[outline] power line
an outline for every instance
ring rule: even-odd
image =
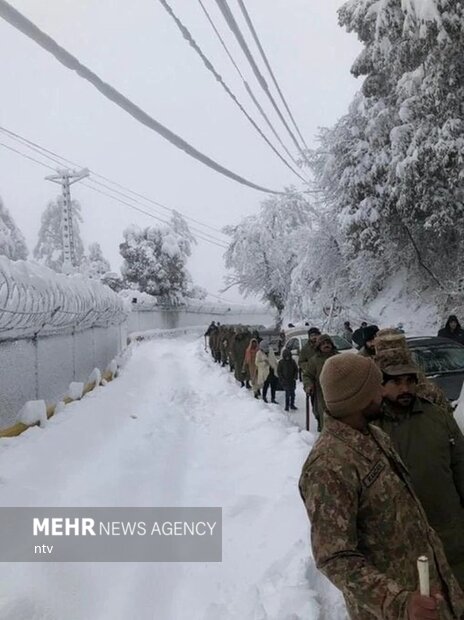
[[[211,62],[206,56],[201,49],[186,26],[175,13],[166,0],[158,0],[172,18],[180,31],[184,38],[200,57],[206,67],[213,75],[226,92],[227,94],[244,115],[261,137],[283,163],[305,183],[305,178],[295,169],[290,165],[274,146],[244,107]]]
[[[0,141],[0,146],[1,146],[24,157],[25,158],[38,164],[48,169],[55,171],[53,167],[46,164],[36,159],[21,152],[16,149],[1,142]]]
[[[298,163],[284,143],[268,116],[262,107],[253,91],[248,83],[245,79],[239,67],[233,57],[210,15],[208,11],[201,0],[198,0],[201,7],[207,19],[220,42],[226,53],[239,75],[248,94],[269,128],[281,146],[294,164],[298,166]]]
[[[246,22],[250,30],[264,62],[268,70],[272,80],[281,99],[293,124],[293,125],[306,149],[309,150],[307,145],[293,115],[274,74],[259,38],[250,16],[245,5],[244,0],[237,0]]]
[[[279,108],[270,90],[264,77],[260,71],[255,60],[235,19],[230,8],[227,3],[227,0],[215,0],[228,25],[238,42],[250,65],[260,85],[265,92],[280,119],[290,136],[298,151],[305,157],[305,154]]]
[[[125,205],[132,209],[164,224],[168,224],[169,222],[160,218],[149,212],[139,208],[129,202],[125,201],[86,183],[82,183],[82,185],[95,192],[108,197],[115,201]],[[55,171],[55,169],[47,164],[36,159],[10,146],[0,142],[0,146],[5,148],[45,168]],[[223,249],[227,249],[228,245],[222,242],[216,241],[207,237],[204,237],[203,234],[196,233],[194,236],[202,240],[222,248]]]
[[[11,25],[51,54],[63,65],[69,69],[74,71],[81,77],[93,85],[101,94],[124,110],[139,122],[165,138],[169,142],[195,159],[219,173],[241,184],[265,193],[282,194],[281,191],[272,190],[252,182],[223,166],[208,156],[199,151],[182,138],[156,120],[117,90],[107,83],[51,38],[4,0],[0,0],[0,16]]]
[[[60,166],[63,166],[63,162],[67,165],[71,165],[80,168],[84,167],[83,166],[56,153],[12,131],[0,125],[0,131],[4,133],[10,138],[38,153]],[[130,189],[90,169],[91,174],[123,190],[157,206],[170,213],[178,212],[180,211],[167,207],[161,203],[153,200]],[[218,233],[223,234],[221,230],[215,228],[192,217],[182,214],[186,219]],[[92,182],[99,184],[94,178]],[[111,188],[107,188],[117,192]],[[213,235],[207,235],[213,237]]]
[[[54,157],[41,152],[40,147],[32,146],[28,144],[25,144],[20,140],[11,136],[10,137],[26,147],[31,149],[52,161],[58,165],[63,167],[63,162],[69,161],[57,155]],[[101,182],[94,179],[90,179],[90,182],[122,196],[127,199],[142,205],[145,206],[137,200]],[[209,237],[216,242],[223,243],[223,241],[214,236],[209,233],[200,230],[193,226],[190,226],[190,228],[201,235],[203,240],[208,240],[204,237]],[[160,219],[160,221],[166,224],[169,222]],[[175,210],[171,209],[170,212],[175,214]],[[90,187],[87,183],[86,187]],[[56,159],[57,156],[61,159]],[[73,162],[72,165],[76,165]],[[2,131],[1,126],[0,131]]]
[[[116,197],[112,195],[107,192],[101,190],[86,183],[82,183],[82,185],[95,192],[108,197],[115,201],[127,206],[132,209],[164,224],[170,223],[158,217],[149,212],[138,207],[126,201]],[[197,233],[194,236],[202,240],[227,250],[228,246],[224,243],[214,241]]]

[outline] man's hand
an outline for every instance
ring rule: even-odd
[[[310,385],[305,387],[305,391],[307,395],[312,396],[314,392],[314,387]]]
[[[414,592],[409,596],[408,603],[408,620],[440,620],[439,609],[439,602],[443,600],[442,595],[438,592],[434,591],[430,597],[426,596],[422,596],[419,592]]]

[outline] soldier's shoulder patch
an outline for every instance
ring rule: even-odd
[[[363,480],[363,485],[368,488],[376,481],[380,474],[384,469],[386,465],[383,461],[379,460],[373,467],[368,474]]]

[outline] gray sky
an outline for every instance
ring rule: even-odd
[[[299,182],[261,140],[181,36],[158,0],[45,0],[10,0],[11,4],[102,77],[158,120],[209,156],[252,181],[276,189]],[[218,228],[256,212],[265,195],[239,185],[203,166],[127,115],[22,34],[0,20],[0,53],[4,61],[0,66],[1,103],[0,124],[68,158],[89,167],[130,188]],[[338,26],[336,12],[342,0],[247,0],[247,6],[272,66],[308,144],[313,144],[318,127],[332,125],[345,111],[359,85],[348,71],[360,48],[358,41]],[[0,147],[0,194],[26,236],[30,250],[35,244],[42,210],[50,198],[55,198],[58,187],[43,179],[48,171]],[[157,224],[151,219],[77,184],[73,186],[73,196],[81,202],[84,220],[82,235],[86,244],[98,240],[115,270],[121,263],[118,249],[124,227],[134,222],[142,226]],[[197,0],[170,0],[170,4],[193,33],[194,37],[253,116],[258,120],[238,77],[206,20]],[[200,240],[189,266],[195,281],[217,295],[225,274],[221,249]],[[262,94],[213,0],[204,0],[255,92]],[[266,103],[264,93],[259,98],[280,131],[281,126]],[[237,18],[240,14],[236,0],[228,0]],[[237,291],[231,290],[224,297],[240,301]],[[259,58],[244,26],[251,49]],[[0,141],[17,147],[0,134]]]

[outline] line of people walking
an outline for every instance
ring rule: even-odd
[[[254,397],[268,403],[268,396],[270,392],[270,404],[279,404],[276,398],[277,390],[285,391],[285,411],[296,411],[295,399],[298,376],[298,367],[290,352],[283,350],[282,357],[278,362],[273,348],[270,343],[262,339],[258,331],[245,326],[227,326],[212,322],[205,334],[213,359],[224,367],[228,366],[242,388],[246,388],[252,390]],[[284,333],[278,348],[283,346]]]

